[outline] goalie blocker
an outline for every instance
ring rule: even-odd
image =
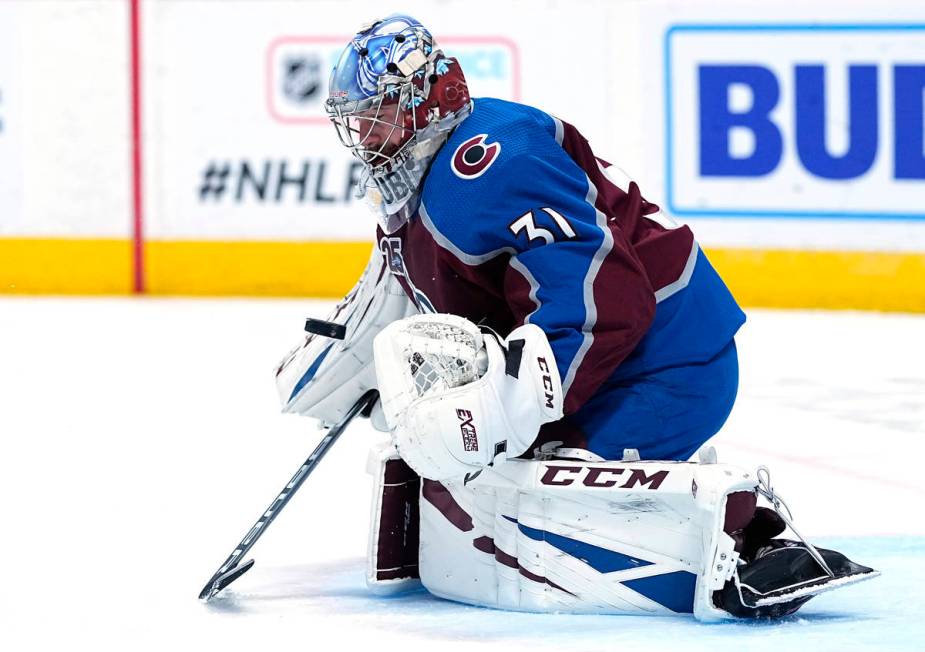
[[[730,465],[713,463],[576,461],[570,459],[510,460],[496,465],[469,482],[421,480],[387,444],[372,451],[367,468],[374,478],[367,584],[378,593],[400,591],[420,584],[439,597],[475,605],[519,611],[648,615],[693,614],[699,621],[780,616],[791,614],[816,594],[877,576],[877,571],[854,563],[835,551],[814,548],[806,542],[773,538],[784,531],[784,522],[775,510],[756,506],[759,493],[765,493],[754,474]],[[821,555],[827,568],[814,559]]]

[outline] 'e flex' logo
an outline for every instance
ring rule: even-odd
[[[666,160],[669,208],[680,215],[813,216],[925,219],[921,198],[925,192],[925,48],[925,26],[850,25],[816,26],[720,26],[694,25],[673,27],[667,32],[665,57],[667,138]]]

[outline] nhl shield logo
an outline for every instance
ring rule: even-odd
[[[283,71],[282,90],[285,97],[296,104],[304,104],[313,100],[322,86],[321,63],[318,55],[291,55],[284,58],[282,62]]]

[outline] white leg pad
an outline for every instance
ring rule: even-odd
[[[527,461],[513,460],[487,470],[469,483],[423,481],[420,505],[420,579],[427,589],[438,596],[475,605],[531,612],[598,613],[667,615],[690,612],[703,621],[730,617],[712,605],[712,595],[734,571],[737,557],[732,537],[724,533],[727,495],[738,492],[753,493],[757,484],[754,475],[730,465],[658,462],[613,462]]]

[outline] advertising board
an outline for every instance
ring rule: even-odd
[[[923,151],[923,91],[925,87],[925,24],[744,24],[674,25],[667,32],[665,42],[666,119],[666,169],[669,211],[680,216],[801,217],[925,220],[925,155]]]

